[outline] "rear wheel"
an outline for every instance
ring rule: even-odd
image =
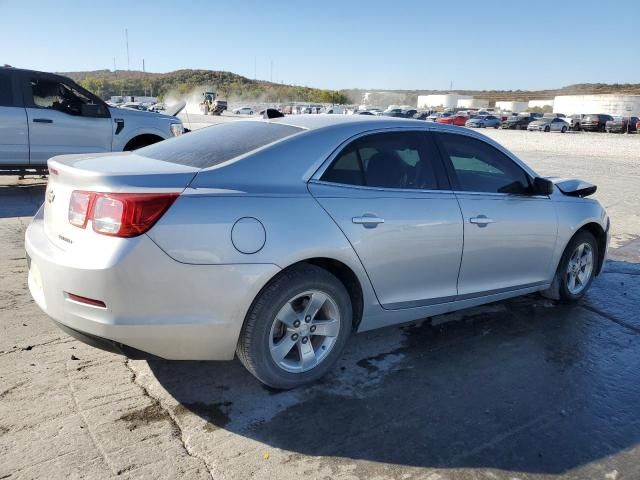
[[[550,128],[551,127],[547,126],[544,128],[544,132],[550,132]]]
[[[560,296],[563,301],[570,302],[574,302],[582,298],[588,289],[595,275],[598,258],[598,245],[594,236],[590,233],[586,231],[581,231],[568,244],[563,255],[557,274],[560,281]]]
[[[566,133],[567,129],[566,125],[565,127],[564,125],[561,130],[561,133]]]
[[[316,381],[330,370],[341,355],[352,328],[352,308],[349,294],[341,282],[328,271],[314,265],[300,265],[284,272],[274,279],[258,296],[247,315],[240,337],[236,352],[243,365],[261,382],[273,388],[290,389]]]

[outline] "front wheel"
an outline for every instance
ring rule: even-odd
[[[290,389],[316,381],[328,372],[340,357],[352,329],[352,307],[350,297],[344,285],[331,273],[315,265],[300,265],[283,272],[270,282],[257,297],[247,315],[236,350],[238,357],[245,367],[260,381],[270,387],[280,389]]]
[[[565,127],[564,125],[561,130],[561,133],[566,133],[567,129],[566,125]]]
[[[551,127],[547,126],[544,128],[544,132],[550,132],[550,128]]]
[[[591,284],[595,275],[598,259],[598,245],[594,236],[587,231],[582,231],[575,236],[568,244],[563,255],[558,271],[560,287],[560,296],[563,301],[570,302],[575,302],[582,298]]]

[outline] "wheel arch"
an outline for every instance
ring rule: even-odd
[[[591,233],[597,241],[598,251],[598,255],[596,269],[596,274],[598,276],[604,266],[604,262],[606,253],[607,239],[607,233],[599,223],[592,221],[586,223],[576,230],[576,231],[569,239],[564,247],[565,251],[569,244],[573,239],[577,235],[584,231]]]
[[[361,282],[354,270],[342,261],[327,257],[313,257],[298,261],[287,266],[282,269],[267,282],[256,296],[256,300],[262,291],[276,278],[289,270],[301,265],[307,264],[322,268],[336,277],[343,285],[346,289],[350,297],[352,306],[352,324],[353,330],[357,330],[363,316],[364,304],[364,294]]]
[[[123,151],[129,151],[159,142],[165,139],[161,136],[156,134],[150,133],[143,133],[137,135],[133,137],[127,142],[123,148]]]

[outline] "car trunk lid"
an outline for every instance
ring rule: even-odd
[[[50,173],[44,203],[44,219],[45,231],[50,241],[62,249],[66,250],[86,241],[87,237],[95,235],[90,226],[83,229],[69,223],[69,209],[71,196],[74,191],[117,193],[158,193],[181,192],[187,187],[199,170],[198,168],[186,166],[140,156],[133,153],[72,155],[53,157],[48,163]]]

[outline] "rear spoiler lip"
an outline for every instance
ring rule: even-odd
[[[596,192],[597,186],[588,182],[578,179],[554,177],[545,177],[549,180],[553,182],[564,195],[577,197],[581,197],[581,198],[589,196]]]

